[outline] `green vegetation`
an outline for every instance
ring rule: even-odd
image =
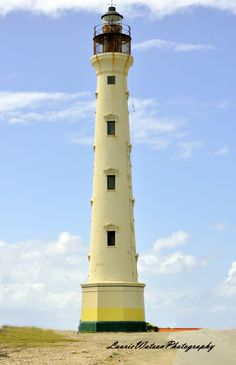
[[[147,322],[146,324],[147,328],[147,332],[158,332],[159,331],[159,327],[158,327]]]
[[[0,347],[38,347],[47,346],[62,345],[68,342],[77,342],[77,340],[74,340],[62,335],[57,333],[52,330],[46,330],[34,327],[21,327],[3,326],[0,330]]]

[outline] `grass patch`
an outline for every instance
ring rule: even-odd
[[[69,342],[77,342],[77,340],[70,339],[62,335],[57,333],[52,330],[46,330],[35,327],[21,327],[3,326],[0,330],[0,347],[38,347],[47,346],[62,345]]]

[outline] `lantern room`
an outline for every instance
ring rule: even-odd
[[[115,6],[110,6],[105,14],[101,16],[102,24],[98,25],[94,27],[94,54],[97,54],[109,52],[117,52],[126,54],[131,55],[131,37],[130,26],[126,25],[122,23],[123,16],[117,12]]]

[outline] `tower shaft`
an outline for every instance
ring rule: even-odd
[[[133,63],[133,57],[120,53],[104,53],[92,57],[91,62],[97,72],[97,93],[95,140],[94,172],[93,185],[91,238],[89,282],[98,281],[126,281],[133,282],[137,281],[137,274],[133,212],[133,200],[131,174],[130,151],[131,151],[127,99],[128,99],[127,80],[128,69]],[[107,246],[107,234],[114,230],[115,241],[114,245]],[[109,122],[113,122],[114,134],[108,134]],[[109,189],[108,179],[114,179],[114,189]],[[114,77],[114,84],[108,84],[109,77]]]
[[[103,24],[103,33],[94,36],[95,52],[91,59],[91,64],[95,68],[97,77],[96,102],[96,117],[94,151],[93,195],[91,201],[92,209],[91,235],[89,257],[89,274],[87,283],[82,284],[82,313],[80,327],[80,331],[84,332],[97,331],[146,331],[146,326],[144,319],[144,301],[143,296],[144,284],[138,282],[137,275],[137,260],[138,256],[136,252],[135,241],[133,209],[134,202],[132,190],[131,164],[130,159],[131,148],[129,123],[127,78],[129,69],[133,63],[133,58],[130,54],[130,37],[122,33],[122,26],[119,22],[120,15],[112,10],[113,21]],[[102,47],[101,52],[97,52],[97,44]],[[116,9],[112,7],[108,9]]]

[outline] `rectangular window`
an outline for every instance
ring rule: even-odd
[[[115,83],[115,76],[107,76],[107,84],[110,85],[114,85]]]
[[[115,231],[107,231],[107,246],[115,246]]]
[[[115,121],[107,121],[107,135],[115,135]]]
[[[107,175],[107,189],[110,190],[115,190],[115,175]]]

